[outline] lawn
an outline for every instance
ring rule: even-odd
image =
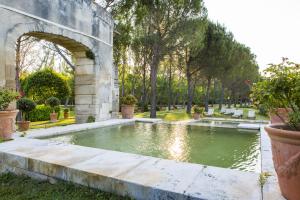
[[[179,109],[181,110],[162,111],[157,111],[157,117],[166,121],[176,121],[192,119],[192,116],[187,114],[186,113],[184,109]],[[217,106],[216,104],[214,107],[215,108],[214,115],[213,117],[222,118],[233,118],[229,115],[225,115],[220,113],[220,111]],[[258,111],[252,108],[251,109],[256,111],[256,120],[268,120],[270,119],[266,116],[260,115]],[[146,112],[142,113],[137,113],[135,116],[135,117],[140,118],[149,118],[150,114],[149,112]],[[251,108],[240,108],[244,110],[242,111],[244,112],[243,119],[247,119],[248,110]]]
[[[30,129],[34,129],[47,128],[58,126],[64,126],[72,124],[75,124],[75,115],[74,111],[70,111],[69,113],[69,117],[68,119],[64,119],[63,106],[60,113],[60,117],[58,121],[54,123],[49,121],[43,121],[31,122],[30,125]]]
[[[72,124],[75,124],[75,119],[74,112],[70,112],[70,116],[69,119],[63,119],[63,113],[61,113],[60,118],[57,122],[53,123],[49,121],[45,121],[31,122],[30,127],[31,129],[48,128],[58,126],[64,126]],[[157,111],[157,118],[159,118],[169,122],[176,121],[187,120],[192,119],[192,115],[186,114],[185,110],[183,109],[178,109],[180,110],[162,111]],[[217,105],[214,106],[215,112],[213,117],[222,118],[231,118],[231,116],[222,114],[220,112]],[[141,118],[149,118],[150,114],[149,112],[145,112],[143,113],[137,113],[134,117]],[[256,119],[259,120],[269,120],[267,116],[260,115],[257,109],[256,111]],[[247,115],[248,111],[251,108],[240,108],[243,109],[244,113],[243,119],[247,119]]]
[[[55,184],[50,184],[49,182],[33,180],[33,179],[23,176],[18,176],[11,174],[2,174],[0,177],[0,199],[3,200],[114,200],[129,199],[127,198],[121,197],[108,193],[82,186],[72,184],[67,182],[59,181]]]
[[[68,118],[70,119],[60,119],[56,122],[45,121],[31,122],[30,125],[30,129],[31,129],[48,128],[56,126],[64,126],[72,124],[75,124],[75,118],[73,117]]]

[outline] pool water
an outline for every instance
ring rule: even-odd
[[[132,125],[115,126],[79,132],[68,135],[60,136],[48,139],[77,145],[118,151],[138,154],[179,161],[235,169],[245,171],[260,172],[260,143],[258,131],[246,131],[230,128],[223,128],[180,125],[140,123],[136,123]]]

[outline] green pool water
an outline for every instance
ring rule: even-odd
[[[254,171],[259,172],[260,168],[260,143],[258,131],[246,131],[230,128],[223,128],[162,124],[138,123],[132,125],[126,125],[109,127],[90,130],[47,139],[78,145],[118,151],[138,154],[191,163],[195,163],[245,171]]]

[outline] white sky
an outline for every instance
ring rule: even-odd
[[[257,56],[257,61],[261,70],[267,67],[267,64],[272,63],[277,63],[281,61],[281,57],[287,57],[292,61],[300,63],[300,0],[204,0],[207,8],[209,18],[214,21],[225,25],[235,36],[236,40],[250,47]]]

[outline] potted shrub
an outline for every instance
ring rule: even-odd
[[[21,121],[16,122],[18,123],[19,131],[27,131],[29,128],[30,123],[29,118],[29,112],[33,111],[35,109],[36,105],[37,104],[30,99],[26,98],[22,98],[17,101],[17,107],[21,112]]]
[[[11,90],[3,88],[0,88],[0,139],[3,140],[7,140],[11,139],[12,135],[12,134],[15,130],[15,119],[18,112],[18,110],[10,108],[10,104],[14,102],[18,97],[18,93],[15,92]]]
[[[199,106],[195,105],[193,108],[194,113],[193,116],[195,120],[199,120],[201,116],[202,116],[204,112],[204,108]]]
[[[66,108],[64,110],[64,119],[68,119],[69,117],[69,110],[70,109]]]
[[[47,99],[46,104],[50,106],[52,109],[52,113],[50,115],[50,121],[52,122],[56,122],[58,117],[58,113],[55,112],[55,108],[60,105],[60,100],[58,98],[54,97],[51,97]]]
[[[261,104],[268,108],[270,112],[277,116],[281,123],[272,124],[265,127],[265,129],[271,139],[274,166],[278,177],[280,188],[283,196],[290,200],[294,200],[299,199],[300,177],[300,65],[290,62],[285,58],[283,62],[277,65],[272,65],[266,70],[267,78],[253,87],[253,94],[254,100],[257,104]],[[288,114],[284,117],[278,112],[278,108],[284,109]]]
[[[121,102],[122,104],[121,108],[122,118],[126,119],[130,119],[134,117],[134,109],[136,102],[137,104],[137,99],[132,95],[128,95],[124,97],[122,97]]]

